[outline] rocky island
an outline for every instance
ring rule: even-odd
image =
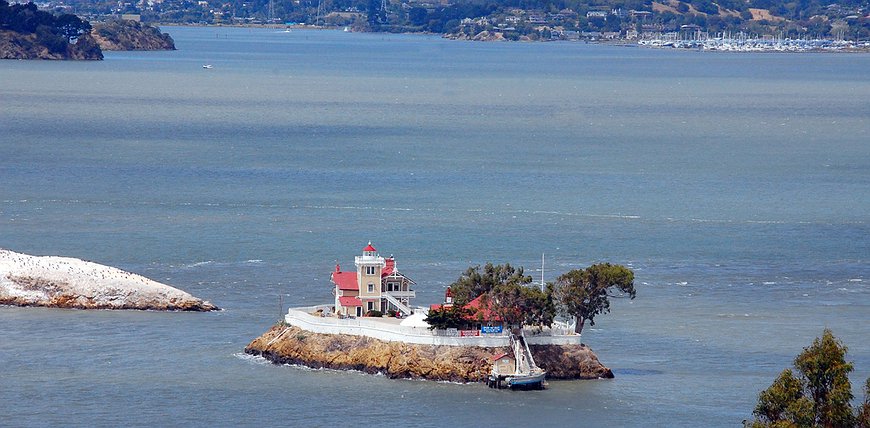
[[[91,35],[104,51],[128,51],[139,50],[143,51],[166,50],[176,50],[174,41],[168,33],[162,33],[159,28],[131,20],[123,20],[117,19],[93,24]]]
[[[494,356],[510,352],[510,347],[446,346],[415,344],[380,340],[364,336],[343,335],[314,333],[294,326],[278,325],[254,340],[245,349],[246,353],[263,357],[276,364],[296,364],[314,368],[324,368],[346,370],[356,370],[371,374],[380,373],[392,378],[404,378],[459,382],[484,382],[490,373]],[[588,379],[613,378],[613,372],[601,363],[589,347],[581,344],[563,345],[530,345],[535,360],[540,367],[546,370],[548,379]]]
[[[337,263],[331,275],[333,303],[304,307],[291,307],[278,324],[245,347],[246,353],[263,357],[273,363],[378,373],[391,377],[460,382],[485,382],[492,387],[501,387],[503,380],[509,388],[543,388],[546,379],[589,379],[612,378],[613,374],[581,340],[580,330],[586,318],[575,324],[556,320],[554,298],[588,295],[593,291],[577,291],[596,282],[596,289],[605,292],[613,286],[634,297],[633,272],[621,266],[602,264],[561,276],[559,288],[528,285],[533,279],[508,264],[471,267],[446,289],[443,303],[422,307],[412,305],[416,282],[398,270],[396,257],[382,257],[370,241],[354,259],[355,270],[343,271]]]
[[[100,60],[104,58],[101,49],[90,35],[91,25],[72,14],[55,15],[38,9],[34,3],[10,5],[6,0],[0,0],[0,59],[49,59]]]
[[[120,269],[74,258],[49,256],[33,256],[0,249],[0,305],[33,306],[80,309],[126,309],[180,311],[210,311],[219,309],[214,305],[175,288]]]
[[[100,23],[91,24],[72,14],[55,15],[38,9],[34,3],[10,5],[6,0],[0,0],[0,59],[90,60],[103,60],[103,50],[119,51],[124,50],[174,50],[175,46],[172,38],[155,27],[135,21],[115,19]]]

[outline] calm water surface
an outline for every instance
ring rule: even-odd
[[[579,426],[735,426],[750,415],[758,392],[827,326],[850,347],[856,386],[870,375],[870,226],[870,55],[705,54],[574,44],[464,43],[430,37],[218,28],[163,28],[175,38],[179,51],[108,53],[102,63],[0,61],[0,247],[28,253],[69,255],[118,266],[175,285],[226,309],[212,314],[85,311],[0,308],[0,425],[334,425],[348,414],[361,424],[486,426],[532,424]],[[434,303],[466,266],[491,261],[523,265],[536,274],[542,252],[547,254],[546,278],[602,260],[628,264],[637,272],[638,299],[616,302],[614,312],[584,332],[584,340],[618,376],[606,381],[552,382],[548,391],[518,394],[467,385],[388,379],[378,376],[274,366],[240,354],[245,345],[277,320],[279,294],[288,305],[319,303],[331,298],[328,275],[336,261],[348,265],[369,239],[418,283],[418,304]]]

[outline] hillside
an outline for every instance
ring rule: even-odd
[[[4,0],[0,0],[0,59],[52,59],[101,60],[103,56],[100,48],[90,36],[91,25],[72,14],[54,15],[40,10],[32,3],[11,5]]]
[[[358,31],[421,32],[456,35],[460,38],[470,38],[484,31],[501,34],[508,40],[545,40],[569,38],[586,33],[614,33],[623,38],[645,33],[679,32],[684,25],[694,26],[711,33],[727,32],[788,37],[810,37],[870,40],[870,0],[530,0],[456,0],[452,1],[406,0],[386,2],[363,0],[338,0],[329,2],[281,0],[256,0],[245,2],[166,0],[143,6],[139,2],[125,3],[123,8],[108,0],[64,0],[79,10],[101,16],[126,13],[139,14],[143,21],[188,24],[264,24],[296,23],[320,26],[351,27]]]
[[[159,28],[131,20],[110,20],[108,21],[94,24],[91,34],[103,50],[112,51],[121,51],[142,50],[146,51],[159,50],[175,50],[174,40],[168,33],[161,33]]]

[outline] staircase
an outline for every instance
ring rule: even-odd
[[[387,292],[382,295],[386,300],[395,306],[405,315],[412,315],[412,309],[404,304],[393,296]]]

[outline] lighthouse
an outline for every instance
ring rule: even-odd
[[[335,314],[349,316],[361,316],[370,312],[411,314],[410,301],[415,297],[415,293],[411,288],[415,283],[399,272],[396,267],[396,260],[391,256],[387,258],[381,257],[375,247],[370,242],[362,249],[362,255],[354,257],[356,272],[341,272],[339,265],[330,276],[335,286],[334,292],[335,298]]]
[[[377,310],[381,310],[381,293],[382,273],[386,263],[385,259],[379,256],[375,247],[370,242],[363,250],[362,256],[355,257],[355,264],[357,271],[359,297],[362,302],[365,311]]]

